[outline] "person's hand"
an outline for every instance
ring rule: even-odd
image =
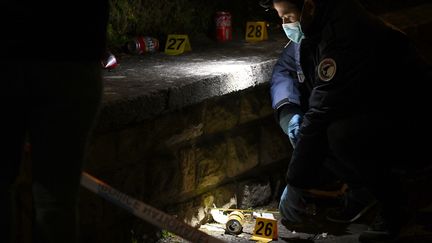
[[[299,131],[301,124],[302,120],[302,116],[298,114],[294,114],[296,115],[293,115],[288,124],[287,130],[287,134],[291,143],[293,147],[295,147],[298,137]]]
[[[287,134],[292,145],[294,148],[297,141],[298,136],[300,127],[303,117],[302,118],[302,113],[300,109],[297,105],[285,105],[279,112],[279,124],[285,134]]]

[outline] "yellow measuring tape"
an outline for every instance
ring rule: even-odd
[[[261,210],[257,209],[240,209],[224,208],[211,208],[215,210],[226,211],[234,211],[245,212],[254,213],[252,212],[261,213],[272,213],[277,214],[280,212],[278,211]]]

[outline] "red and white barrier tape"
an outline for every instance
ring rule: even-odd
[[[174,217],[129,196],[113,188],[107,184],[83,171],[81,181],[81,185],[91,191],[111,202],[125,209],[134,215],[158,227],[169,231],[183,238],[192,242],[207,243],[223,243],[224,241],[211,236],[179,220]]]

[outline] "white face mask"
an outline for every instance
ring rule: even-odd
[[[296,43],[300,43],[300,41],[304,38],[304,34],[302,30],[301,29],[300,22],[298,21],[291,23],[282,24],[283,29],[287,37],[292,41]]]

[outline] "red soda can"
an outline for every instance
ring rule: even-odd
[[[138,54],[151,53],[155,52],[159,50],[159,42],[156,38],[148,37],[137,37],[132,40],[132,41],[128,43],[127,47],[130,53]]]
[[[232,40],[232,33],[231,18],[231,14],[228,12],[222,11],[218,11],[215,16],[216,32],[216,37],[217,41],[222,42]]]

